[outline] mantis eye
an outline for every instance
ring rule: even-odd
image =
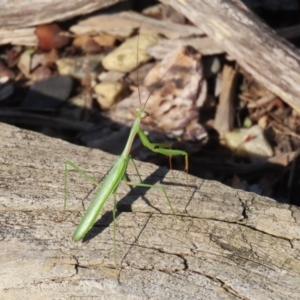
[[[141,114],[141,118],[143,119],[149,116],[149,113],[145,111],[144,110]]]

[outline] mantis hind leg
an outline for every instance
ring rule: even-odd
[[[64,202],[62,220],[63,220],[67,202],[67,189],[68,175],[69,169],[68,171],[68,166],[70,166],[71,167],[81,175],[92,183],[99,187],[100,186],[98,182],[93,178],[86,173],[73,163],[70,161],[65,161],[65,165],[64,180]]]
[[[125,181],[126,184],[134,186],[143,187],[153,188],[160,189],[163,193],[167,200],[169,206],[172,212],[175,216],[177,216],[175,211],[173,207],[170,199],[169,198],[163,185],[158,184],[154,184],[154,185],[144,183],[136,182],[131,182]]]
[[[138,176],[140,180],[141,183],[142,181],[142,179],[138,171],[138,169],[135,162],[134,161],[130,155],[130,159],[132,162],[136,172],[137,172]],[[126,183],[128,181],[127,178],[126,174],[125,174],[123,179]]]
[[[138,171],[138,169],[133,159],[130,157],[131,160],[138,175],[140,180],[140,182],[130,182],[126,174],[124,174],[123,179],[124,182],[129,185],[134,186],[156,188],[162,190],[162,191],[164,194],[170,207],[173,214],[176,215],[176,213],[167,194],[165,189],[162,185],[158,184],[153,185],[149,184],[142,183],[142,179]],[[151,144],[156,146],[161,145],[166,145],[164,144]],[[171,156],[170,157],[171,159]]]

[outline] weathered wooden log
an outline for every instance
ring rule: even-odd
[[[240,0],[187,0],[183,1],[179,0],[161,0],[162,3],[168,4],[183,14],[199,28],[211,37],[259,82],[272,92],[281,98],[300,113],[300,51],[284,39],[279,36],[246,7]]]
[[[117,228],[117,259],[119,271],[115,270],[112,216],[111,211],[113,199],[109,200],[95,225],[82,242],[74,243],[71,238],[73,232],[95,191],[94,186],[74,171],[70,171],[69,178],[67,209],[64,222],[60,222],[64,196],[64,161],[70,159],[97,180],[101,180],[114,162],[115,157],[100,151],[77,146],[36,133],[1,124],[0,165],[0,299],[151,299],[300,299],[300,265],[299,260],[300,242],[300,211],[297,207],[280,204],[270,199],[227,187],[217,182],[202,180],[188,175],[188,187],[184,172],[175,172],[174,177],[165,169],[137,162],[142,179],[154,183],[162,181],[177,212],[177,217],[173,215],[163,194],[157,189],[133,188],[121,183],[117,195],[118,205]],[[138,180],[131,165],[127,171],[131,180]]]
[[[66,20],[79,15],[84,15],[99,9],[108,7],[124,0],[80,0],[74,1],[44,0],[35,0],[31,2],[27,2],[16,0],[9,0],[2,3],[2,8],[0,12],[0,26],[7,28],[20,28],[32,26],[45,23],[50,23],[54,21],[59,21]]]
[[[34,33],[36,25],[45,24],[53,22],[62,21],[78,16],[87,14],[97,10],[106,8],[124,0],[79,0],[75,1],[71,0],[62,1],[58,0],[37,0],[29,1],[10,0],[6,1],[2,1],[0,13],[0,44],[12,43],[22,45],[36,45],[37,41],[36,37]]]

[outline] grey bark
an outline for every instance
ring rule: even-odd
[[[82,0],[72,1],[68,0],[64,1],[56,0],[35,0],[31,2],[16,0],[8,0],[1,4],[4,5],[0,11],[0,26],[7,28],[19,28],[32,26],[42,24],[50,23],[54,21],[59,21],[66,20],[79,15],[84,15],[99,9],[108,7],[124,0],[88,0],[90,1]]]
[[[109,199],[95,226],[82,242],[74,243],[71,239],[72,234],[95,191],[95,187],[74,171],[70,171],[69,178],[67,209],[64,222],[60,222],[64,195],[64,161],[70,159],[93,177],[100,181],[114,162],[115,157],[100,151],[77,146],[7,125],[1,123],[0,132],[0,250],[0,299],[211,299],[300,299],[300,265],[299,260],[300,240],[300,210],[296,207],[279,204],[270,199],[227,187],[219,183],[188,176],[188,186],[184,172],[174,172],[174,176],[165,169],[148,164],[137,162],[142,179],[154,183],[162,182],[178,215],[173,215],[161,190],[129,187],[121,183],[117,193],[118,209],[116,242],[119,271],[115,270],[114,248],[111,211],[113,199]],[[131,163],[127,172],[132,181],[138,180]]]
[[[260,83],[295,109],[300,113],[300,102],[299,98],[300,90],[300,51],[284,39],[279,36],[246,7],[240,0],[161,0],[161,2],[170,5],[183,14],[199,28],[211,37],[243,67],[247,71]]]
[[[106,8],[115,4],[124,1],[122,0],[75,0],[77,1],[69,0],[62,1],[60,0],[35,0],[31,1],[10,0],[1,2],[0,17],[0,44],[11,43],[21,45],[37,45],[37,40],[34,33],[36,25],[45,24],[53,22],[62,21],[78,16],[87,14],[97,10]]]

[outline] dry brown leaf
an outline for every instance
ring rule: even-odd
[[[64,31],[56,24],[46,24],[44,25],[40,25],[36,27],[35,34],[37,35],[38,41],[38,47],[43,50],[45,50],[58,49],[63,47],[69,43],[70,39],[70,38],[64,35]]]
[[[144,81],[144,85],[140,87],[141,105],[140,103],[138,89],[129,97],[117,104],[111,112],[111,116],[114,121],[124,123],[130,126],[133,122],[135,109],[146,102],[151,90],[154,89],[145,108],[150,116],[143,120],[143,124],[150,130],[160,131],[172,136],[180,137],[186,140],[198,140],[206,136],[206,132],[198,122],[199,115],[198,108],[206,97],[206,90],[201,88],[205,86],[202,72],[201,55],[191,47],[180,47],[167,55],[163,61],[159,63],[149,72]]]

